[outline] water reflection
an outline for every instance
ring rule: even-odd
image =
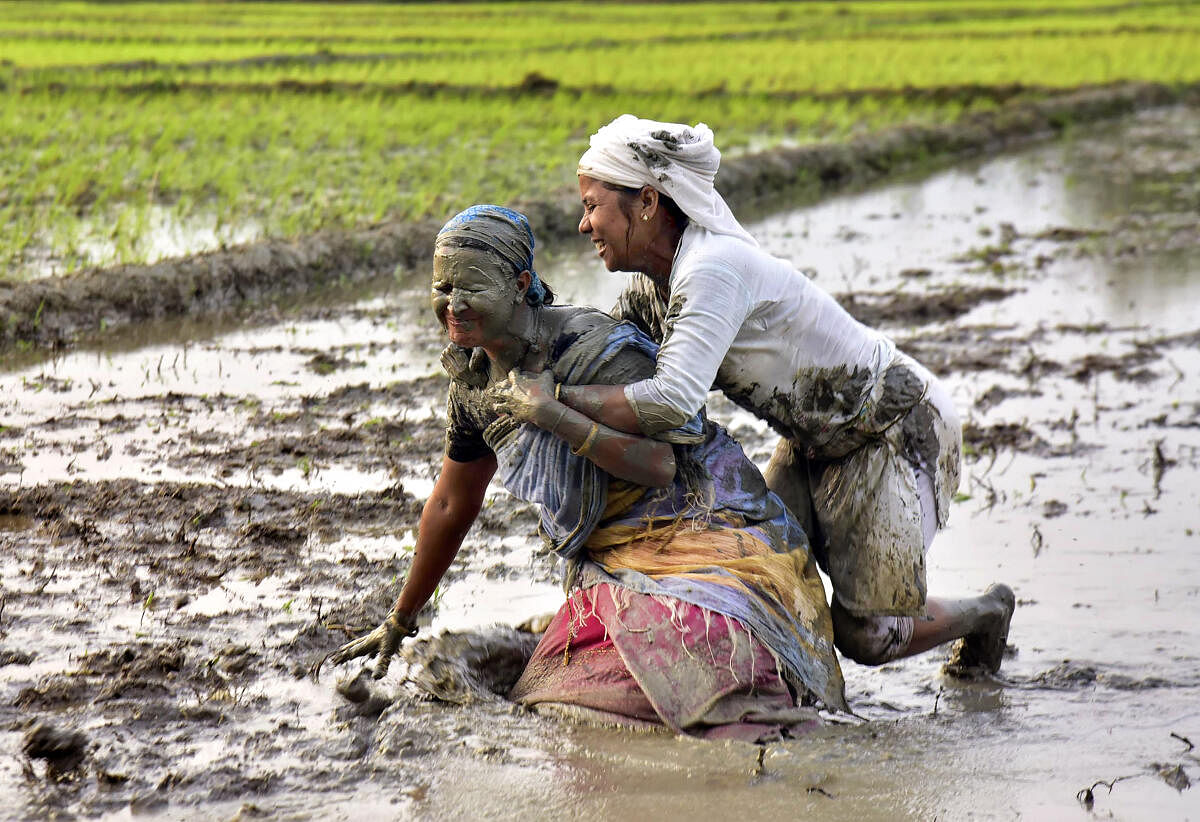
[[[915,287],[902,273],[927,269],[917,289],[971,281],[982,284],[1018,285],[1024,292],[1014,300],[980,309],[972,318],[984,322],[1035,314],[1047,322],[1107,321],[1114,324],[1150,324],[1163,329],[1188,330],[1195,314],[1191,307],[1200,301],[1200,264],[1191,248],[1172,249],[1159,238],[1139,232],[1136,214],[1180,210],[1167,223],[1196,232],[1195,207],[1176,203],[1170,190],[1151,179],[1113,171],[1135,162],[1143,141],[1144,119],[1118,128],[1114,134],[1083,135],[1007,157],[976,162],[919,180],[837,197],[800,211],[771,216],[749,227],[770,252],[794,261],[831,292],[904,290]],[[1179,156],[1177,173],[1200,178],[1200,157],[1185,147],[1200,144],[1200,117],[1184,108],[1145,115],[1170,134]],[[1062,226],[1101,232],[1081,250],[1037,237]],[[981,263],[965,267],[960,258],[1007,247],[1021,253],[1017,256],[1000,255],[1000,274]]]

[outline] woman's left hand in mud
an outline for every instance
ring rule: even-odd
[[[487,391],[487,397],[497,412],[508,415],[522,422],[536,422],[539,411],[554,402],[555,381],[551,370],[545,370],[539,373],[521,372],[515,369],[510,371],[507,379],[492,386]]]
[[[413,636],[418,632],[414,623],[393,612],[388,619],[369,634],[345,644],[327,658],[331,664],[339,665],[361,656],[378,657],[372,674],[375,679],[381,679],[386,673],[392,658],[404,638]]]

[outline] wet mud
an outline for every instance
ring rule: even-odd
[[[1064,818],[1088,808],[1115,818],[1184,818],[1194,806],[1200,744],[1200,577],[1192,560],[1200,534],[1195,491],[1200,481],[1200,325],[1194,313],[1200,238],[1194,221],[1200,120],[1188,109],[1146,113],[1109,131],[768,218],[751,227],[769,251],[794,258],[860,317],[881,326],[946,382],[965,421],[965,476],[949,523],[928,557],[930,594],[974,593],[1000,579],[1017,591],[1010,652],[997,678],[968,683],[941,674],[945,651],[873,669],[844,662],[853,718],[838,719],[803,740],[756,748],[594,728],[532,714],[501,699],[537,636],[514,627],[561,604],[556,564],[541,553],[533,511],[494,491],[425,616],[421,632],[378,683],[355,664],[310,673],[325,654],[382,620],[410,563],[416,520],[441,460],[447,379],[438,366],[443,336],[428,307],[428,282],[400,278],[338,300],[321,298],[207,324],[152,323],[11,366],[0,378],[0,748],[1,819],[65,816],[420,818],[603,814],[703,818],[718,808],[821,819]],[[541,272],[566,301],[610,305],[620,286],[592,258],[559,253]],[[709,408],[764,466],[777,440],[765,426],[715,393]],[[904,210],[919,193],[928,201],[918,217]]]
[[[4,346],[62,348],[76,339],[126,325],[158,318],[227,311],[231,308],[390,275],[397,269],[409,270],[428,259],[438,224],[409,223],[384,225],[356,232],[322,234],[296,241],[272,241],[146,265],[129,265],[19,283],[0,282],[0,327]]]

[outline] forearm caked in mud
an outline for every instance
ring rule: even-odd
[[[602,424],[562,403],[551,400],[543,410],[539,410],[533,422],[568,443],[576,455],[585,457],[612,476],[646,487],[662,487],[671,483],[675,476],[676,464],[673,449],[669,444],[656,441],[642,435],[623,432]]]
[[[547,371],[536,375],[513,371],[506,381],[490,388],[487,394],[497,410],[534,425],[566,442],[577,456],[583,456],[614,477],[647,487],[663,487],[674,479],[676,467],[673,449],[669,444],[657,441],[640,434],[619,430],[565,402],[562,396],[572,387],[554,384],[552,375]]]
[[[634,434],[641,434],[645,433],[634,409],[625,396],[623,385],[596,385],[561,385],[558,396],[560,401],[590,418],[617,431]]]

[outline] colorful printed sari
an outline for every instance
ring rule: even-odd
[[[770,731],[811,726],[815,714],[796,705],[816,699],[829,708],[844,710],[843,680],[833,649],[831,616],[806,536],[728,433],[697,415],[688,425],[661,437],[676,444],[678,471],[673,485],[659,490],[612,479],[588,460],[573,455],[566,443],[535,427],[496,422],[484,432],[498,459],[498,476],[512,494],[541,507],[541,533],[551,549],[567,560],[567,599],[511,696],[529,705],[570,704],[605,718],[661,724],[677,732],[756,738]],[[579,336],[553,365],[557,379],[570,383],[604,383],[606,365],[627,348],[653,354],[654,344],[630,324],[616,323]]]

